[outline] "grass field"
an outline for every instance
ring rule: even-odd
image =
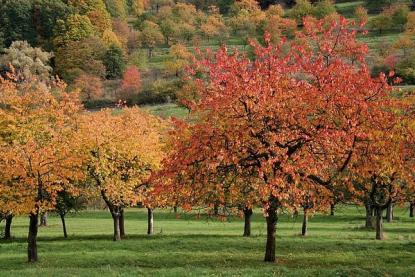
[[[364,221],[364,211],[361,207],[338,208],[335,216],[323,215],[314,216],[310,221],[309,236],[304,238],[299,235],[301,224],[301,217],[293,218],[284,215],[280,219],[277,234],[277,264],[267,264],[262,262],[266,228],[263,217],[257,211],[253,219],[252,238],[241,237],[243,224],[240,218],[233,218],[229,223],[203,219],[197,220],[194,215],[184,214],[178,219],[169,211],[158,211],[155,216],[155,236],[146,236],[146,211],[141,209],[129,209],[126,214],[126,224],[127,238],[120,242],[111,242],[112,222],[109,212],[101,211],[86,211],[69,217],[67,221],[70,238],[66,240],[62,239],[60,221],[54,216],[49,217],[49,226],[40,228],[39,239],[39,253],[40,261],[34,265],[26,264],[26,250],[27,218],[20,217],[15,220],[13,227],[14,238],[12,242],[0,242],[0,276],[7,276],[254,276],[405,276],[415,276],[415,220],[408,217],[406,209],[396,210],[397,220],[393,223],[386,223],[385,228],[387,239],[383,241],[374,241],[374,232],[361,227]]]
[[[174,103],[169,104],[151,105],[141,106],[141,108],[152,114],[160,117],[166,119],[172,117],[180,118],[184,118],[189,114],[188,110]]]

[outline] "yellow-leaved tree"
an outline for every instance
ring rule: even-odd
[[[118,112],[108,109],[85,115],[82,125],[80,137],[83,137],[87,158],[85,162],[85,169],[90,180],[91,191],[102,197],[111,213],[114,224],[114,240],[120,240],[125,235],[123,223],[123,208],[146,202],[146,196],[150,189],[149,179],[153,171],[158,170],[163,156],[163,148],[162,135],[164,128],[163,122],[159,119],[144,112],[137,108],[125,108]]]

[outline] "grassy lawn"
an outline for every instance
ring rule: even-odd
[[[277,248],[278,263],[274,264],[262,263],[266,228],[262,215],[257,211],[253,219],[253,236],[249,238],[241,237],[243,225],[241,219],[233,218],[229,223],[203,219],[197,220],[194,215],[185,214],[178,218],[169,211],[157,211],[155,218],[155,236],[146,236],[146,211],[142,209],[129,209],[126,214],[126,224],[127,238],[120,242],[111,242],[112,221],[109,213],[104,211],[86,211],[69,217],[67,221],[70,238],[66,240],[62,239],[60,222],[56,216],[50,215],[49,226],[40,228],[39,239],[40,262],[32,266],[26,263],[26,239],[28,218],[18,217],[13,224],[14,241],[0,243],[0,276],[208,276],[268,276],[272,275],[297,276],[415,276],[415,220],[409,218],[407,209],[401,209],[394,212],[397,217],[395,223],[385,223],[387,241],[374,241],[374,232],[361,228],[364,221],[364,212],[362,208],[350,207],[337,210],[335,216],[323,215],[314,216],[310,221],[309,236],[305,238],[299,236],[301,225],[301,217],[294,218],[282,216],[278,225]]]
[[[172,117],[181,118],[185,118],[188,114],[188,110],[183,107],[179,106],[178,105],[174,103],[169,103],[171,104],[150,105],[142,106],[141,108],[145,110],[154,115],[159,116],[164,119]]]

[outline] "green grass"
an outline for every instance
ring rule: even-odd
[[[172,103],[170,104],[152,105],[142,106],[141,108],[147,111],[152,114],[160,117],[165,119],[167,118],[174,117],[183,119],[184,118],[188,115],[188,110],[176,104]]]
[[[39,263],[32,265],[25,263],[27,225],[28,219],[22,216],[15,220],[13,227],[14,238],[12,242],[0,242],[0,276],[272,276],[415,276],[415,221],[407,216],[407,209],[396,211],[397,220],[393,223],[385,224],[387,241],[374,241],[374,232],[361,228],[364,221],[364,209],[354,208],[340,209],[334,217],[323,215],[314,216],[310,221],[309,236],[305,238],[299,236],[301,225],[301,218],[281,217],[278,225],[277,238],[277,264],[262,263],[266,228],[262,215],[256,212],[253,221],[253,237],[245,238],[241,236],[243,225],[241,219],[235,218],[228,222],[221,222],[204,219],[197,220],[193,215],[183,215],[178,219],[168,211],[156,211],[155,220],[155,236],[146,236],[146,211],[141,209],[131,209],[126,212],[126,224],[127,238],[120,242],[111,242],[112,223],[110,213],[103,211],[86,211],[69,217],[67,221],[70,238],[66,240],[61,238],[61,227],[57,217],[50,215],[49,226],[40,228],[39,237]]]

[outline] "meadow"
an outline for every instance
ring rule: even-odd
[[[407,208],[396,209],[394,223],[385,223],[386,240],[377,242],[374,238],[374,231],[363,228],[364,220],[364,211],[362,207],[349,206],[337,208],[335,216],[320,214],[311,218],[309,225],[309,235],[305,237],[300,236],[302,216],[293,217],[286,215],[281,216],[277,228],[277,264],[262,262],[265,241],[266,225],[260,210],[256,210],[253,217],[251,237],[242,237],[243,223],[241,218],[233,217],[226,222],[200,217],[195,214],[181,213],[177,216],[170,210],[155,210],[155,234],[151,236],[146,235],[146,209],[131,208],[126,211],[126,239],[119,242],[112,242],[112,222],[109,212],[101,210],[89,210],[67,216],[69,239],[63,239],[59,217],[50,214],[48,227],[41,227],[39,231],[39,263],[29,265],[26,261],[26,240],[28,220],[25,216],[15,218],[12,231],[14,236],[12,242],[0,241],[0,276],[183,276],[356,276],[415,276],[415,228],[414,219],[409,217]]]

